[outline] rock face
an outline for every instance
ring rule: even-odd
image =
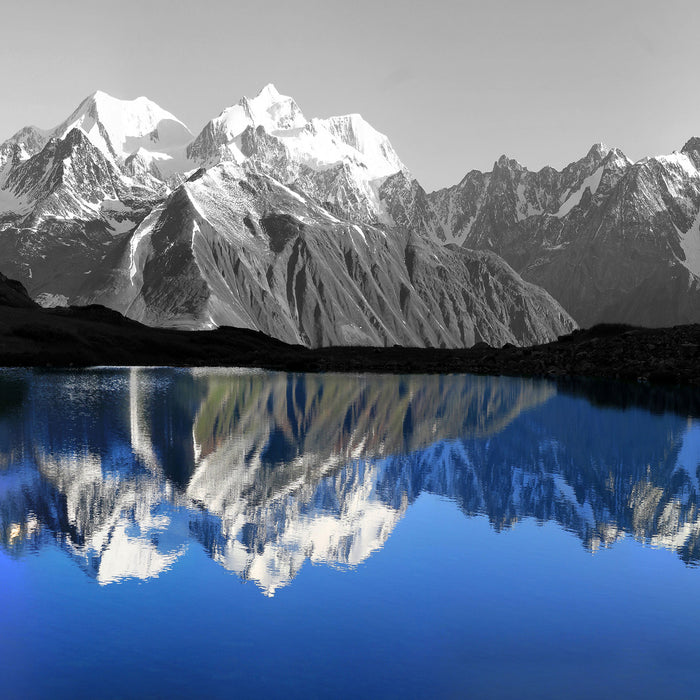
[[[652,326],[666,326],[700,321],[700,141],[691,138],[681,152],[631,163],[620,151],[598,144],[582,159],[559,171],[549,168],[532,173],[513,160],[501,156],[490,173],[470,172],[458,185],[429,194],[428,199],[443,230],[436,225],[438,238],[472,248],[493,250],[504,257],[524,278],[547,289],[583,327],[599,322],[622,322]]]
[[[574,329],[573,320],[544,290],[524,281],[494,253],[468,251],[436,241],[436,215],[426,193],[411,177],[386,138],[357,115],[307,120],[294,101],[268,86],[254,99],[245,98],[210,122],[194,140],[180,121],[143,97],[126,103],[99,92],[84,101],[65,122],[49,132],[28,127],[0,146],[0,271],[24,283],[32,297],[45,306],[102,303],[150,325],[195,329],[229,325],[259,330],[282,340],[309,345],[354,345],[469,346],[476,342],[526,344],[544,342]]]
[[[309,198],[264,175],[243,175],[237,166],[224,163],[179,187],[133,234],[110,284],[88,299],[115,308],[142,322],[184,328],[225,325],[257,329],[280,339],[312,346],[360,344],[364,345],[463,346],[482,340],[492,344],[531,344],[563,332],[572,325],[566,313],[543,291],[524,282],[496,255],[436,247],[419,235],[340,220]]]

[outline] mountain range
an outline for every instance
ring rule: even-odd
[[[443,240],[474,248],[493,250],[506,259],[524,278],[547,289],[583,327],[602,322],[620,322],[657,327],[700,321],[700,139],[690,139],[679,152],[632,162],[618,149],[596,144],[585,157],[558,171],[548,167],[532,173],[512,159],[501,156],[488,174],[471,170],[458,185],[429,194]]]
[[[144,97],[126,102],[98,91],[84,100],[70,116],[54,129],[23,128],[0,146],[0,272],[23,283],[34,299],[44,306],[101,303],[148,325],[201,330],[225,325],[258,330],[284,341],[315,347],[327,345],[388,345],[462,347],[478,343],[528,345],[552,340],[582,325],[613,320],[654,326],[697,321],[700,265],[700,140],[691,139],[679,153],[633,163],[618,150],[598,144],[583,158],[560,171],[548,167],[534,173],[503,155],[488,174],[472,170],[455,186],[428,194],[405,167],[387,139],[357,114],[308,121],[295,101],[268,85],[254,98],[243,98],[193,134],[179,119]]]

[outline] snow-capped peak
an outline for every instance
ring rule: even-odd
[[[216,131],[223,133],[228,141],[232,141],[239,136],[250,126],[254,127],[263,126],[270,134],[277,131],[304,127],[307,123],[299,107],[291,97],[280,94],[272,83],[265,86],[254,98],[243,97],[237,104],[224,110],[212,123]]]
[[[360,114],[355,113],[347,115],[332,117],[321,120],[313,120],[315,125],[325,129],[342,144],[359,154],[359,159],[367,170],[371,177],[380,177],[406,170],[390,143],[388,138],[369,124]]]
[[[81,102],[77,109],[61,124],[52,131],[51,135],[62,138],[73,128],[80,128],[88,137],[92,143],[110,157],[123,160],[142,148],[160,153],[166,153],[183,147],[191,140],[192,135],[188,128],[172,114],[143,96],[132,100],[121,100],[101,91],[97,91]]]
[[[262,127],[279,147],[276,158],[283,152],[292,170],[301,164],[315,171],[321,171],[343,162],[355,170],[354,178],[367,183],[405,169],[387,138],[371,126],[358,114],[354,114],[307,121],[294,99],[281,93],[270,82],[253,98],[244,97],[235,105],[226,109],[206,126],[188,149],[191,161],[210,164],[222,160],[230,160],[242,164],[255,150],[248,137],[243,136],[245,129]]]
[[[280,98],[284,98],[272,83],[268,83],[261,89],[255,99],[256,100],[274,102]]]
[[[600,158],[604,158],[614,149],[606,144],[602,142],[598,142],[593,144],[589,150],[587,156],[594,156]]]
[[[684,176],[689,177],[697,178],[699,173],[697,168],[688,153],[675,151],[671,154],[659,155],[649,159],[649,162],[657,162],[664,166],[676,169],[682,172]]]

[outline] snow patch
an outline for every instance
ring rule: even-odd
[[[684,174],[690,177],[698,177],[698,172],[692,161],[687,154],[675,152],[673,154],[657,156],[654,160],[664,165],[678,168],[682,170]]]
[[[16,195],[10,190],[4,189],[0,189],[0,214],[24,214],[28,212],[31,207],[28,204],[26,198]]]
[[[521,221],[535,215],[540,215],[544,211],[540,208],[535,206],[525,198],[525,182],[521,182],[517,185],[516,192],[517,199],[518,201],[516,207],[516,216],[518,221]]]
[[[54,294],[46,292],[38,295],[35,300],[38,304],[44,308],[48,308],[65,307],[69,306],[69,301],[67,296],[60,294]]]
[[[133,285],[138,269],[137,262],[137,253],[139,245],[144,238],[151,233],[161,214],[165,205],[160,205],[153,210],[144,220],[135,231],[130,241],[130,263],[129,268],[130,280]]]
[[[289,187],[278,181],[279,186],[288,194],[298,201],[303,204],[307,203],[306,199]]]
[[[354,223],[353,228],[360,236],[361,236],[363,241],[365,244],[367,243],[365,234],[364,233],[360,226]]]
[[[700,276],[700,210],[699,210],[690,228],[684,233],[679,232],[679,239],[680,245],[685,255],[685,260],[681,262],[690,272],[697,276]]]
[[[605,168],[601,166],[593,173],[584,179],[579,188],[573,193],[565,196],[565,200],[558,211],[553,215],[559,218],[566,216],[573,208],[579,204],[587,188],[594,196],[600,184],[604,169]]]

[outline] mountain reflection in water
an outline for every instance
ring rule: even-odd
[[[401,516],[423,491],[452,499],[467,516],[485,514],[495,529],[509,528],[523,518],[558,522],[592,550],[627,536],[674,551],[689,565],[700,559],[697,468],[700,461],[700,424],[678,412],[653,413],[641,407],[594,406],[576,391],[564,391],[545,381],[467,376],[364,376],[293,374],[229,370],[108,369],[70,372],[4,371],[0,376],[0,538],[6,551],[17,556],[55,542],[91,576],[105,584],[129,578],[149,579],[175,565],[187,548],[199,543],[216,562],[245,580],[253,580],[268,596],[291,581],[306,561],[354,567],[383,546]]]

